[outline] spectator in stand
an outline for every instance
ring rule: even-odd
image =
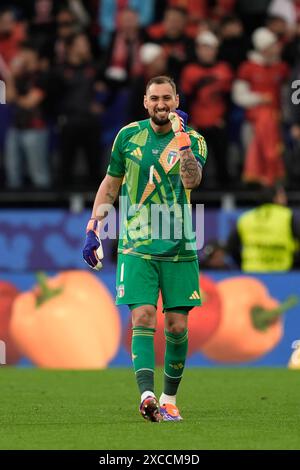
[[[88,166],[88,175],[84,184],[92,190],[99,180],[102,171],[100,157],[100,130],[99,117],[103,110],[103,106],[96,101],[97,82],[99,75],[98,68],[93,59],[88,38],[84,33],[78,33],[66,41],[67,52],[66,62],[58,68],[56,76],[57,101],[59,106],[59,122],[61,134],[61,162],[60,183],[63,188],[69,188],[73,186],[74,180],[73,167],[79,150],[82,150],[86,162]]]
[[[118,26],[112,37],[111,42],[108,48],[105,62],[106,64],[105,77],[112,81],[118,82],[122,85],[127,84],[141,73],[142,67],[139,56],[139,49],[143,42],[143,37],[139,22],[139,17],[137,12],[129,8],[125,8],[119,13]]]
[[[100,44],[102,48],[107,48],[111,42],[113,33],[119,28],[119,17],[123,10],[126,9],[134,10],[139,18],[139,25],[144,28],[151,24],[154,18],[156,0],[148,0],[144,1],[138,0],[101,0],[99,8],[99,21],[98,21],[101,33],[100,38]],[[158,8],[162,8],[160,4]],[[159,2],[161,5],[161,0]]]
[[[48,60],[50,60],[52,55],[53,49],[53,44],[55,40],[55,5],[53,0],[36,0],[33,5],[33,14],[28,26],[28,33],[31,40],[44,57],[48,57]]]
[[[186,29],[186,33],[191,37],[195,38],[200,32],[198,29],[198,25],[200,21],[207,19],[212,23],[218,25],[224,16],[226,16],[232,13],[235,5],[236,0],[168,0],[167,4],[171,7],[177,7],[184,8],[187,12],[188,16],[188,20]]]
[[[6,136],[4,161],[7,187],[11,189],[21,189],[27,175],[36,188],[48,188],[50,184],[50,178],[48,146],[48,131],[45,111],[43,107],[47,93],[44,77],[40,69],[40,59],[37,51],[28,43],[24,43],[21,49],[11,64],[11,73],[7,78],[7,91],[6,95],[7,103],[11,103],[13,113],[11,126]]]
[[[169,73],[176,81],[178,80],[182,69],[186,63],[194,58],[194,41],[185,34],[187,22],[187,11],[178,7],[170,7],[165,12],[163,21],[159,29],[149,28],[147,32],[149,36],[149,42],[155,42],[162,46],[164,49],[168,59]]]
[[[94,57],[99,57],[103,54],[98,40],[99,26],[97,23],[98,16],[99,0],[65,0],[65,4],[62,8],[70,13],[73,20],[73,27],[75,30],[73,34],[77,32],[84,32],[88,35]],[[66,26],[68,29],[68,23],[70,17],[67,21]],[[63,28],[63,23],[61,25]]]
[[[284,17],[279,16],[275,15],[269,15],[266,20],[265,26],[272,32],[276,35],[281,44],[283,45],[287,42],[289,33],[288,26],[288,24]]]
[[[52,54],[54,63],[61,64],[65,62],[66,58],[66,41],[73,37],[76,34],[80,32],[80,26],[71,10],[67,8],[63,8],[58,11],[56,18],[56,37],[54,43],[52,44],[53,50]]]
[[[9,68],[11,62],[17,55],[20,50],[20,45],[26,38],[25,28],[23,24],[16,21],[13,11],[9,8],[5,8],[0,11],[0,55],[5,65]]]
[[[219,59],[228,63],[235,71],[241,63],[246,59],[247,53],[251,46],[250,38],[245,34],[243,25],[241,21],[238,17],[234,16],[225,16],[220,25],[219,34],[221,42],[219,52]]]
[[[129,122],[146,119],[148,116],[147,110],[143,107],[143,97],[145,93],[145,89],[146,85],[150,79],[156,76],[166,75],[168,68],[166,55],[163,48],[159,45],[154,43],[144,43],[140,49],[140,59],[143,67],[142,74],[135,79],[132,84],[130,90],[131,96],[129,100]]]
[[[219,42],[216,36],[211,32],[204,32],[196,38],[196,48],[197,62],[190,63],[183,69],[181,79],[181,89],[186,98],[188,112],[190,116],[191,127],[193,127],[204,136],[208,146],[209,156],[213,155],[218,182],[221,187],[227,185],[229,180],[229,174],[227,164],[227,138],[226,123],[227,99],[230,91],[233,78],[233,72],[228,64],[217,60]]]
[[[296,26],[300,21],[300,0],[271,0],[270,4],[268,8],[268,14],[273,16],[276,15],[286,20],[288,27],[291,31],[295,30]]]
[[[255,50],[250,52],[248,60],[241,65],[238,71],[237,79],[233,87],[233,101],[246,109],[246,117],[252,128],[253,137],[247,149],[243,177],[246,182],[255,182],[267,186],[272,186],[285,176],[285,171],[282,153],[283,149],[280,124],[281,91],[284,81],[288,78],[289,72],[288,66],[280,60],[280,50],[277,37],[265,27],[261,27],[254,32],[252,38]]]
[[[24,12],[28,23],[28,35],[35,46],[41,53],[43,57],[48,59],[48,62],[61,63],[64,61],[64,43],[65,39],[80,31],[89,24],[89,17],[80,0],[72,0],[61,2],[53,0],[33,0],[28,2]],[[23,9],[23,2],[19,1],[19,9]]]
[[[12,8],[28,22],[35,22],[35,18],[39,18],[39,23],[42,18],[42,22],[47,23],[47,19],[50,15],[51,12],[51,16],[56,13],[59,8],[67,8],[73,12],[76,18],[83,28],[87,26],[89,22],[89,18],[90,10],[92,10],[92,4],[100,0],[1,0],[5,3],[10,4]]]
[[[288,203],[287,196],[283,187],[279,186],[272,188],[268,188],[264,195],[265,202],[257,207],[242,214],[239,218],[227,241],[227,251],[232,257],[240,268],[245,272],[252,273],[263,272],[267,273],[278,272],[285,272],[297,267],[299,269],[300,223],[293,210],[288,207]]]
[[[186,10],[187,14],[187,21],[185,29],[186,34],[190,37],[195,38],[199,32],[198,27],[199,22],[209,17],[209,9],[208,0],[168,0],[167,3],[169,7],[182,8]]]

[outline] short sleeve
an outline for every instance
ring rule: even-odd
[[[200,164],[202,168],[203,168],[206,162],[207,156],[207,145],[205,140],[204,137],[197,132],[193,130],[188,130],[188,133],[190,137],[191,141],[191,149],[195,157]]]
[[[125,167],[123,154],[122,150],[123,130],[122,128],[117,135],[114,141],[112,148],[110,162],[107,170],[107,174],[111,176],[117,177],[121,177],[124,176],[125,172]]]

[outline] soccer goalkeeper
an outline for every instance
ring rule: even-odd
[[[183,374],[188,346],[188,311],[200,303],[198,260],[192,231],[191,214],[189,204],[190,191],[200,184],[207,153],[206,144],[203,137],[187,126],[187,114],[178,110],[179,100],[174,81],[168,75],[151,78],[147,85],[144,103],[150,118],[145,120],[131,123],[120,130],[114,142],[107,174],[100,186],[95,199],[92,215],[87,227],[87,234],[83,254],[85,261],[94,269],[101,269],[103,254],[99,233],[100,226],[109,209],[109,205],[113,204],[122,185],[122,220],[118,250],[117,285],[117,305],[128,304],[132,314],[132,361],[141,396],[140,411],[143,417],[151,421],[178,421],[182,419],[176,404],[176,395]],[[156,323],[156,307],[160,289],[162,295],[165,318],[165,334],[166,344],[164,374],[164,389],[158,401],[154,393],[154,338]]]

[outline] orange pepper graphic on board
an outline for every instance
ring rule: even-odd
[[[255,360],[269,352],[279,343],[283,334],[283,326],[282,315],[285,311],[298,303],[297,296],[292,296],[281,305],[275,298],[271,297],[265,285],[254,277],[245,277],[228,278],[216,284],[222,299],[222,314],[220,322],[216,332],[199,350],[210,359],[221,362],[228,362],[235,363]]]
[[[112,298],[105,286],[91,272],[80,270],[62,272],[55,277],[47,279],[42,273],[38,275],[39,285],[33,290],[19,295],[14,304],[10,327],[12,335],[23,354],[40,367],[57,368],[84,369],[105,368],[116,353],[120,342],[121,328],[119,315]]]

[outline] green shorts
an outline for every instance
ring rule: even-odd
[[[201,304],[199,285],[199,271],[198,260],[176,262],[151,260],[131,255],[118,254],[118,260],[116,284],[117,292],[116,305],[144,304],[157,305],[159,290],[161,290],[164,310],[176,307],[188,307],[192,308]]]

